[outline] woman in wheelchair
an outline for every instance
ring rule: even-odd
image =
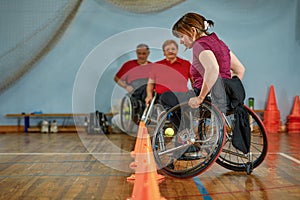
[[[195,13],[187,13],[175,23],[172,29],[174,35],[180,39],[180,44],[182,44],[188,49],[193,49],[193,56],[192,65],[190,71],[194,81],[193,87],[196,96],[192,97],[188,101],[189,106],[193,108],[198,108],[210,92],[213,90],[214,96],[218,96],[218,106],[222,111],[226,112],[224,107],[226,106],[226,95],[221,79],[231,79],[231,77],[236,76],[240,79],[242,79],[244,74],[245,68],[234,54],[229,49],[223,41],[219,39],[216,33],[209,33],[208,31],[209,27],[213,26],[214,22],[210,20],[206,20],[205,17]],[[187,150],[185,155],[191,155],[199,149],[197,146],[192,146]],[[220,105],[219,102],[225,102],[224,104]],[[219,101],[223,98],[223,100]]]
[[[182,178],[189,178],[198,175],[210,167],[215,161],[222,166],[228,169],[238,171],[247,171],[248,174],[264,160],[267,150],[267,142],[266,133],[262,122],[258,116],[253,111],[243,104],[245,94],[243,86],[241,81],[244,75],[245,68],[223,41],[219,39],[215,33],[209,33],[208,28],[214,25],[213,21],[207,20],[202,16],[196,13],[187,13],[176,22],[172,29],[173,35],[179,38],[181,43],[188,49],[192,49],[193,53],[192,65],[190,70],[193,80],[194,97],[189,98],[185,103],[182,103],[168,110],[158,123],[152,141],[152,146],[156,163],[163,172],[173,177]],[[252,139],[244,143],[246,148],[242,150],[236,147],[234,143],[237,122],[241,122],[240,124],[242,128],[247,128],[248,133],[242,135]],[[227,115],[227,106],[233,107],[237,105],[246,113],[246,118],[240,118],[235,107],[233,114]],[[226,101],[231,100],[230,104]],[[172,120],[169,116],[173,116]],[[251,123],[252,128],[249,128]]]
[[[172,29],[173,35],[179,38],[181,43],[188,49],[193,49],[193,58],[191,70],[191,73],[194,80],[194,90],[197,95],[189,100],[189,104],[192,108],[196,108],[200,105],[216,83],[218,78],[225,79],[231,79],[231,77],[236,76],[241,80],[243,79],[245,68],[235,55],[221,39],[219,39],[216,33],[209,33],[208,29],[215,24],[213,21],[209,20],[197,13],[187,13],[174,24]]]

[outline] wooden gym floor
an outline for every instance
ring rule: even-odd
[[[7,200],[21,199],[26,200],[40,199],[45,200],[77,199],[124,200],[132,195],[133,184],[125,179],[135,172],[130,169],[129,165],[133,160],[129,153],[134,148],[135,138],[122,133],[114,133],[106,135],[91,135],[71,133],[44,134],[36,133],[31,133],[27,135],[23,133],[0,134],[0,199]],[[279,133],[279,134],[268,134],[269,152],[264,162],[249,175],[245,173],[230,171],[215,163],[211,168],[200,175],[191,179],[184,180],[167,177],[159,185],[161,196],[167,199],[179,200],[218,199],[226,200],[237,199],[268,199],[272,200],[281,199],[300,199],[300,134]]]

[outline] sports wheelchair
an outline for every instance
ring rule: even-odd
[[[257,114],[246,105],[242,105],[245,109],[249,121],[251,142],[250,142],[248,152],[244,152],[240,150],[233,145],[234,132],[237,110],[232,110],[229,112],[222,112],[217,106],[212,103],[211,99],[207,99],[197,108],[192,108],[186,103],[180,104],[170,109],[162,116],[157,125],[152,140],[152,145],[154,157],[158,167],[163,173],[176,178],[189,178],[200,174],[209,168],[215,162],[224,167],[230,170],[239,171],[245,171],[249,174],[258,166],[262,163],[267,153],[267,140],[266,131],[262,122]]]
[[[141,120],[143,120],[147,126],[147,128],[152,128],[153,131],[156,126],[159,118],[162,114],[164,110],[163,106],[157,103],[157,95],[154,91],[154,95],[150,105],[145,105],[145,103],[138,99],[133,97],[129,94],[127,94],[122,98],[120,110],[120,114],[121,128],[127,133],[136,133],[138,129],[138,125]]]

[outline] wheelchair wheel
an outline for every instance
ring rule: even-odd
[[[205,100],[199,108],[193,109],[186,103],[181,104],[174,107],[165,113],[161,118],[154,132],[154,135],[152,140],[153,152],[157,165],[163,173],[176,178],[188,178],[193,177],[201,173],[210,167],[217,158],[222,149],[225,135],[224,123],[224,119],[218,109]]]
[[[133,118],[134,116],[134,112],[133,107],[130,96],[129,95],[125,95],[122,100],[121,103],[120,114],[121,128],[126,132],[131,132],[133,128],[134,124]]]
[[[248,112],[251,131],[251,136],[250,153],[245,154],[235,148],[232,144],[232,122],[228,122],[231,128],[227,128],[226,140],[222,151],[219,157],[216,162],[220,165],[230,170],[239,171],[245,171],[249,174],[251,174],[252,170],[258,166],[262,163],[267,153],[267,138],[265,129],[263,124],[261,120],[257,114],[247,106],[244,106]]]

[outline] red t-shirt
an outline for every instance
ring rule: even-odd
[[[144,65],[140,65],[137,61],[138,60],[130,60],[123,64],[119,71],[117,72],[116,76],[120,79],[127,82],[129,84],[133,81],[140,79],[148,79],[149,76],[150,66],[149,64]],[[150,63],[149,61],[148,63]]]
[[[200,89],[202,88],[204,72],[204,69],[202,65],[199,60],[199,55],[202,51],[207,50],[211,50],[214,54],[217,60],[219,67],[220,78],[231,78],[230,69],[230,51],[226,44],[221,40],[220,40],[214,32],[210,35],[199,38],[194,44],[193,47],[193,60],[191,70],[191,74],[194,80],[194,87]]]
[[[187,92],[188,90],[188,80],[191,76],[190,75],[190,67],[191,65],[189,61],[182,59],[177,57],[177,60],[173,63],[171,63],[167,60],[166,59],[159,61],[152,65],[150,73],[149,78],[155,81],[155,91],[159,94],[161,94],[168,91],[179,92]]]

